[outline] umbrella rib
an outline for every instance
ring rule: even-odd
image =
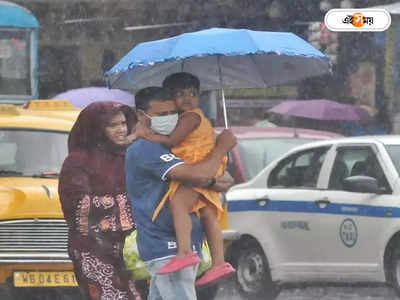
[[[260,76],[260,77],[264,83],[264,86],[267,87],[268,87],[268,85],[265,80],[264,77],[263,77],[258,65],[255,61],[253,56],[252,54],[248,55],[250,56],[251,60],[255,66],[256,69]]]

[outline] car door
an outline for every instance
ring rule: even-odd
[[[321,279],[349,282],[350,281],[370,281],[383,280],[382,264],[383,260],[384,244],[383,239],[385,230],[390,227],[390,222],[393,222],[392,215],[392,209],[395,204],[387,176],[382,155],[375,144],[359,144],[357,145],[339,145],[335,150],[335,158],[327,182],[327,189],[320,192],[324,200],[324,205],[319,207],[322,234],[320,243],[322,248],[324,263],[321,267],[320,273]],[[369,176],[377,179],[382,194],[351,192],[345,190],[344,183],[346,177],[359,175]]]
[[[267,181],[268,187],[259,201],[259,205],[263,205],[263,216],[259,215],[259,220],[253,220],[258,224],[262,224],[267,231],[262,238],[262,242],[266,248],[270,247],[274,272],[281,279],[291,281],[302,281],[315,278],[321,258],[320,239],[320,232],[315,224],[318,215],[311,213],[312,206],[320,197],[320,192],[318,188],[318,179],[330,146],[324,146],[301,151],[291,155],[281,161],[271,172]]]

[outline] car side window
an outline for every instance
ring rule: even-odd
[[[343,183],[345,177],[361,175],[375,178],[378,182],[378,187],[389,192],[390,188],[388,182],[381,166],[373,150],[369,147],[344,147],[342,148],[338,148],[337,153],[329,180],[329,189],[340,190],[344,190]]]
[[[328,146],[304,151],[292,155],[285,159],[277,165],[271,174],[268,184],[269,187],[292,188],[315,188],[316,186],[320,171],[328,149]]]

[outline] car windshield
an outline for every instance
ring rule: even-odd
[[[400,145],[386,145],[386,150],[387,148],[388,153],[391,158],[396,169],[399,175],[400,173]]]
[[[13,176],[17,175],[24,176],[44,176],[55,175],[59,173],[63,162],[67,154],[67,145],[68,133],[64,132],[29,130],[12,130],[0,129],[0,176]]]
[[[302,144],[316,140],[317,139],[291,138],[268,138],[263,139],[242,139],[238,141],[238,147],[242,164],[244,169],[244,173],[246,180],[249,180],[257,174],[268,164],[294,147]]]

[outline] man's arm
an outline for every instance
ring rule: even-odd
[[[171,169],[166,175],[169,179],[181,182],[186,185],[209,188],[212,183],[224,156],[236,145],[236,139],[231,130],[226,128],[217,138],[216,145],[205,159],[196,163],[187,163],[181,164]]]

